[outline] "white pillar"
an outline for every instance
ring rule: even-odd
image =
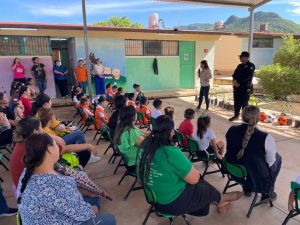
[[[89,96],[92,97],[92,87],[91,83],[90,68],[89,56],[88,39],[87,26],[86,13],[85,0],[82,0],[82,9],[83,23],[84,39],[85,53],[86,59],[86,63],[88,74],[88,86]]]
[[[249,32],[248,47],[248,51],[250,54],[251,57],[251,53],[253,42],[253,34],[254,18],[254,8],[249,8],[250,15],[249,22]]]

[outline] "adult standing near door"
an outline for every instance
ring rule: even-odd
[[[79,60],[78,62],[78,66],[76,66],[75,71],[76,82],[80,85],[84,94],[86,93],[86,84],[88,76],[88,71],[86,65],[84,65],[84,61],[83,60]]]
[[[11,67],[13,72],[14,77],[14,81],[24,83],[22,84],[26,84],[25,69],[25,67],[21,64],[20,59],[21,58],[16,57],[13,62],[13,63]]]
[[[210,80],[212,77],[212,75],[210,69],[206,60],[202,60],[200,63],[201,72],[199,68],[199,70],[198,72],[200,80],[201,88],[200,87],[199,101],[196,111],[198,111],[201,109],[202,101],[203,103],[203,98],[205,98],[206,107],[206,111],[208,111],[209,107],[209,96],[210,84]]]
[[[55,81],[58,87],[62,98],[64,98],[68,97],[68,79],[67,81],[68,70],[66,66],[61,65],[61,61],[57,60],[55,60],[53,70]]]
[[[232,76],[233,78],[233,83],[234,105],[234,116],[228,120],[231,121],[238,120],[240,115],[240,112],[241,108],[245,108],[248,104],[251,92],[252,82],[255,69],[255,65],[248,60],[250,56],[249,52],[243,51],[240,56],[240,58],[241,64],[238,65]]]
[[[102,62],[99,58],[97,59],[96,60],[96,64],[94,65],[94,69],[95,80],[96,94],[99,98],[100,95],[105,95],[105,81],[104,72],[104,68],[102,64]]]
[[[40,93],[44,93],[47,87],[47,81],[48,77],[46,72],[46,68],[44,64],[40,63],[40,59],[37,57],[33,57],[32,60],[34,64],[32,67],[31,72],[32,70],[32,75],[33,75],[36,81],[36,83],[39,89]]]

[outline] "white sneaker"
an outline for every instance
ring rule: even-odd
[[[100,157],[94,156],[92,153],[91,156],[88,162],[88,164],[97,162],[98,161],[102,158]]]

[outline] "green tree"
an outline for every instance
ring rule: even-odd
[[[135,28],[143,28],[143,25],[139,23],[132,23],[130,19],[127,17],[126,16],[122,17],[112,16],[113,17],[108,17],[110,18],[106,21],[100,21],[93,24],[96,26],[105,26],[118,27]]]
[[[283,36],[283,44],[277,51],[274,57],[273,62],[275,64],[277,63],[284,67],[290,67],[298,69],[300,69],[300,42],[299,38],[298,40],[293,37],[293,35]]]
[[[265,93],[272,95],[276,97],[286,97],[292,94],[296,94],[299,92],[300,82],[300,40],[296,40],[293,35],[283,36],[283,44],[277,51],[274,56],[272,65],[266,66],[261,67],[257,75],[257,76],[261,78],[261,82],[264,88]]]

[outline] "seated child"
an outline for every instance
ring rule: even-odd
[[[114,98],[116,94],[118,90],[118,89],[117,85],[113,85],[112,88],[113,96]]]
[[[76,103],[80,102],[80,100],[78,96],[79,94],[81,97],[85,94],[82,93],[82,89],[81,85],[74,85],[72,88],[71,93],[71,97],[73,102]]]
[[[27,78],[26,81],[27,87],[29,88],[30,92],[30,97],[34,98],[38,95],[37,94],[35,86],[34,81],[32,78]]]
[[[155,99],[153,102],[154,110],[152,112],[152,118],[156,119],[158,117],[161,115],[162,115],[161,108],[162,110],[162,101],[159,99]]]
[[[144,98],[144,94],[141,90],[141,88],[139,84],[134,84],[133,87],[134,91],[135,89],[136,97],[136,103],[137,105],[140,104],[140,101],[143,96]]]
[[[15,105],[14,113],[15,115],[15,120],[17,124],[23,117],[24,119],[24,107],[21,101],[20,100],[16,100]]]
[[[149,103],[147,98],[143,96],[142,98],[141,96],[140,102],[140,106],[138,110],[138,111],[142,113],[144,117],[142,122],[141,120],[140,122],[144,125],[150,124],[149,123],[151,116],[151,112],[148,108],[147,106]]]
[[[91,110],[89,106],[89,102],[87,98],[81,98],[80,102],[80,106],[84,113],[84,119],[83,119],[85,123],[88,119],[89,119],[93,117],[94,115],[93,111]]]
[[[179,128],[179,132],[181,132],[184,138],[183,143],[184,146],[182,147],[188,147],[188,142],[186,137],[189,136],[189,137],[193,137],[194,131],[193,126],[191,121],[194,119],[195,111],[194,109],[190,108],[189,108],[185,110],[184,115],[185,119],[184,120],[180,125]]]
[[[109,102],[111,102],[113,99],[114,98],[114,94],[112,90],[112,85],[113,84],[109,83],[107,84],[106,85],[106,100]]]
[[[295,204],[295,197],[293,192],[290,192],[289,196],[288,205],[288,210],[291,211],[295,209],[294,202]],[[295,182],[299,184],[300,186],[300,176],[297,177]]]
[[[201,114],[198,119],[197,122],[197,130],[194,137],[199,143],[201,150],[203,150],[210,154],[214,153],[218,159],[222,159],[225,153],[224,150],[224,142],[220,141],[216,141],[216,137],[214,131],[210,128],[211,126],[211,119],[208,115],[204,114]]]
[[[114,96],[124,95],[125,93],[123,88],[121,87],[120,86],[117,90],[116,95]]]
[[[100,96],[98,100],[98,103],[95,109],[95,128],[98,130],[102,125],[106,125],[108,122],[108,118],[105,112],[104,106],[105,108],[106,104],[106,100],[104,96]]]
[[[133,93],[128,93],[127,96],[127,100],[128,98],[126,105],[127,106],[134,106],[132,107],[137,108],[135,101],[135,94]]]

